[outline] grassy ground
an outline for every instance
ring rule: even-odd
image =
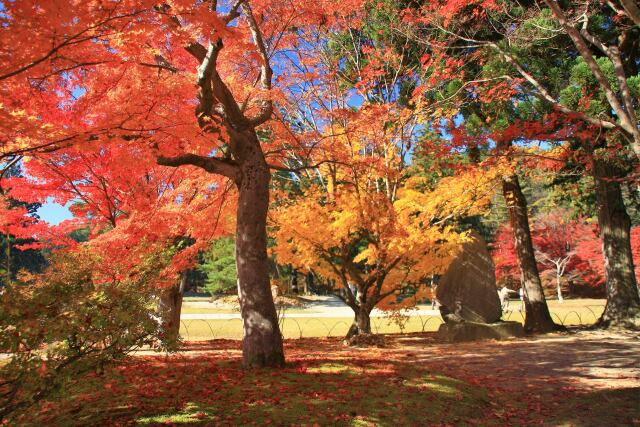
[[[478,408],[490,408],[486,392],[479,387],[425,369],[379,358],[379,352],[345,351],[331,342],[300,342],[301,346],[289,347],[289,365],[282,371],[242,371],[236,352],[199,354],[188,357],[138,357],[110,372],[104,377],[93,377],[77,384],[71,398],[51,402],[34,417],[26,416],[19,421],[23,425],[142,425],[147,426],[168,425],[306,425],[365,426],[397,424],[406,425],[424,425],[425,415],[435,424],[450,424],[463,419],[471,419],[478,414]],[[303,355],[318,351],[317,344],[327,350],[326,354],[310,357]]]
[[[285,338],[345,336],[353,319],[344,317],[319,317],[303,318],[285,317],[281,326],[281,330]],[[586,325],[593,324],[603,311],[605,300],[581,299],[577,300],[567,300],[563,303],[550,299],[549,305],[552,316],[557,323],[567,325]],[[194,341],[216,339],[242,339],[242,323],[240,319],[230,319],[228,320],[183,320],[181,326],[181,334],[185,339]],[[401,329],[397,323],[385,318],[372,318],[372,327],[375,333],[425,332],[437,330],[442,321],[439,316],[411,316]],[[510,307],[513,311],[508,312],[503,315],[503,319],[524,322],[523,313],[519,312],[519,301],[512,301]],[[305,311],[298,309],[287,310],[285,314],[292,314]]]
[[[640,425],[640,383],[638,376],[640,342],[628,338],[613,340],[606,336],[551,335],[534,339],[449,345],[435,343],[429,335],[387,337],[387,348],[352,349],[342,346],[339,339],[307,339],[286,341],[287,365],[283,370],[244,371],[240,366],[240,350],[238,341],[218,341],[191,344],[180,353],[172,356],[136,356],[99,376],[93,375],[76,381],[64,395],[36,407],[15,421],[13,425],[36,426],[214,425],[219,426],[253,425],[346,426],[526,426],[530,425],[597,426]],[[601,367],[614,359],[618,368],[607,371]]]
[[[282,321],[281,330],[285,338],[324,337],[345,336],[354,318],[337,318],[313,317],[311,318],[286,318]],[[181,325],[181,335],[186,339],[193,341],[216,339],[242,339],[242,321],[238,319],[218,320],[199,320],[182,320]],[[442,322],[439,317],[411,317],[403,331],[408,332],[422,332],[422,324],[425,323],[424,331],[435,331]],[[401,330],[396,324],[383,318],[372,318],[372,330],[377,333],[397,333]]]

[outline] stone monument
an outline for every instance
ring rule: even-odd
[[[445,323],[440,326],[437,336],[444,341],[453,342],[469,341],[481,339],[502,339],[515,336],[524,336],[524,331],[521,324],[517,322],[505,322],[499,321],[502,314],[500,300],[497,293],[494,265],[484,240],[477,232],[471,231],[470,240],[464,244],[461,251],[450,265],[446,272],[441,278],[437,287],[436,296],[440,306],[440,311]]]

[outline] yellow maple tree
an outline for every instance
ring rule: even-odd
[[[282,197],[271,216],[276,244],[272,250],[280,264],[289,264],[298,269],[312,271],[323,279],[325,285],[354,310],[355,319],[347,337],[371,332],[370,314],[374,307],[390,310],[404,308],[427,296],[428,288],[425,279],[446,269],[466,238],[466,233],[458,231],[455,226],[455,218],[482,213],[488,205],[500,175],[500,167],[471,166],[453,176],[441,179],[434,188],[425,190],[424,179],[417,177],[408,178],[391,124],[395,113],[388,107],[383,113],[378,106],[364,107],[359,113],[351,113],[347,126],[340,129],[332,128],[333,134],[326,138],[324,163],[318,168],[319,179],[306,187],[302,195],[292,200]],[[413,298],[398,298],[410,291]]]

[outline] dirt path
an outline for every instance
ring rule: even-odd
[[[402,349],[415,355],[417,361],[442,364],[447,365],[453,358],[459,366],[487,373],[492,372],[497,376],[508,375],[513,379],[505,382],[507,386],[517,388],[521,386],[518,378],[534,381],[554,377],[580,383],[590,387],[636,387],[640,386],[640,337],[633,334],[615,334],[589,331],[570,334],[552,334],[533,339],[521,339],[505,341],[490,341],[456,344],[435,344],[428,339],[413,337],[399,338],[393,339]],[[435,354],[425,355],[423,349],[427,342]]]
[[[487,387],[491,396],[495,397],[498,415],[502,412],[506,425],[517,425],[516,417],[524,408],[540,413],[545,425],[607,426],[640,425],[640,337],[636,334],[607,333],[599,331],[586,331],[570,334],[552,334],[532,339],[521,339],[497,342],[492,341],[458,344],[437,344],[429,337],[412,336],[393,338],[394,345],[417,363],[426,364],[453,377],[462,378],[472,383]]]

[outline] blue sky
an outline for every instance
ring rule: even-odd
[[[39,208],[37,212],[41,219],[48,222],[53,225],[55,225],[67,219],[72,218],[72,214],[67,207],[53,202],[49,201]]]

